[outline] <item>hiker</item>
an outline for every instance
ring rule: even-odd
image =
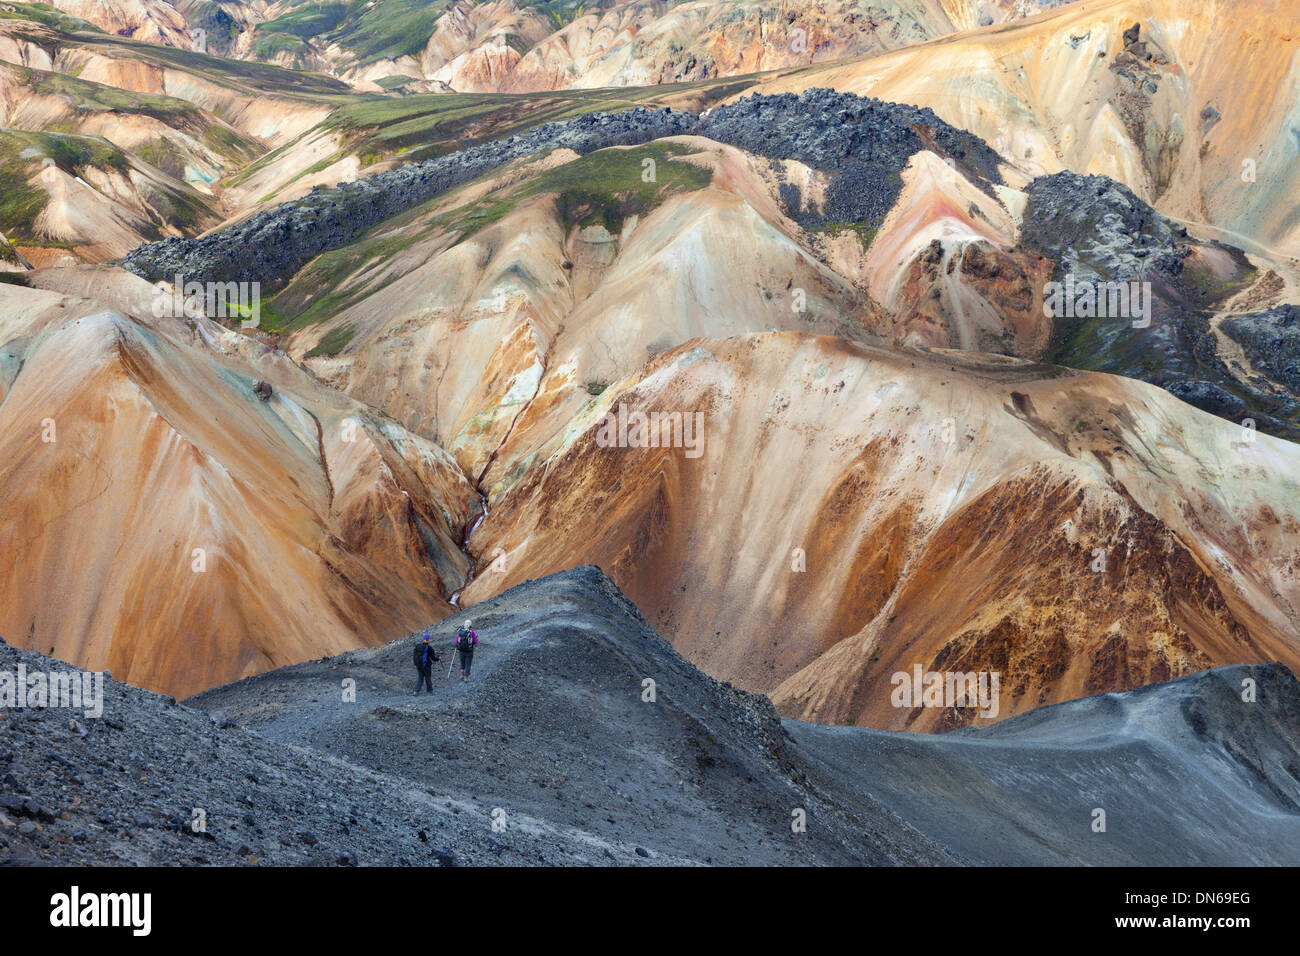
[[[416,644],[414,650],[413,661],[417,669],[417,683],[413,695],[418,695],[422,686],[426,687],[428,692],[432,693],[431,676],[433,663],[440,659],[434,647],[430,642],[430,634],[424,633],[422,641]]]
[[[474,648],[478,644],[477,633],[472,630],[472,620],[466,620],[463,626],[458,629],[454,644],[455,650],[460,654],[462,682],[469,680]]]

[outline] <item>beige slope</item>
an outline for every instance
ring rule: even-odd
[[[522,57],[516,46],[536,44],[549,34],[553,26],[538,10],[520,9],[512,2],[453,3],[444,15],[438,19],[417,67],[417,75],[447,85],[448,89],[464,92],[488,92],[500,89],[509,73]]]
[[[159,167],[192,188],[212,196],[224,217],[247,215],[266,205],[299,196],[314,187],[354,179],[362,172],[356,156],[335,156],[344,142],[339,133],[319,126],[331,111],[332,96],[347,90],[337,81],[185,52],[155,53],[150,46],[64,34],[31,22],[0,18],[0,64],[0,124],[19,129],[102,136],[143,164]],[[192,223],[206,229],[217,222]]]
[[[69,78],[0,63],[0,126],[30,131],[52,131],[104,138],[128,154],[151,157],[154,166],[168,166],[174,175],[200,191],[211,192],[213,183],[262,153],[262,145],[241,135],[219,118],[180,101],[147,95],[124,98],[118,90],[108,90],[100,102],[95,97],[101,88]]]
[[[158,94],[182,99],[218,117],[244,134],[276,147],[290,142],[325,118],[331,108],[294,89],[293,74],[287,71],[270,76],[244,75],[249,68],[237,63],[227,68],[217,59],[192,55],[177,66],[175,60],[152,56],[148,47],[78,39],[71,43],[66,35],[31,22],[0,19],[0,61],[57,73],[135,93]],[[320,78],[303,78],[308,90],[318,87]]]
[[[144,241],[167,235],[192,234],[221,221],[212,198],[140,161],[117,150],[105,140],[79,136],[33,134],[0,129],[0,148],[8,158],[8,172],[24,177],[29,200],[24,219],[7,223],[7,236],[24,258],[38,267],[84,262],[100,262],[121,257]],[[56,165],[55,155],[64,166]]]
[[[1030,19],[943,38],[920,46],[841,63],[820,65],[775,79],[759,88],[765,92],[800,91],[817,85],[931,108],[945,121],[979,135],[1024,172],[1033,175],[1064,170],[1111,175],[1168,215],[1224,228],[1288,256],[1300,255],[1300,223],[1293,199],[1300,187],[1300,101],[1294,94],[1300,79],[1300,8],[1288,0],[1081,0]],[[1123,33],[1140,22],[1141,56],[1124,55]],[[1256,182],[1243,182],[1243,162],[1254,162]]]
[[[839,264],[841,271],[855,275],[890,316],[888,339],[912,345],[996,352],[1036,358],[1042,355],[1051,332],[1051,323],[1042,316],[1042,291],[1054,265],[1046,259],[1014,250],[1018,228],[1010,211],[1024,195],[1005,188],[996,196],[983,192],[930,150],[915,154],[902,175],[904,185],[900,196],[858,262]]]
[[[344,138],[337,132],[317,126],[225,180],[223,184],[222,197],[228,208],[237,211],[229,221],[235,221],[310,193],[314,187],[330,187],[359,178],[363,170],[357,157],[343,152]],[[364,171],[371,174],[385,168],[376,166]]]
[[[447,613],[446,596],[463,573],[464,561],[455,544],[471,497],[465,479],[443,451],[320,387],[287,360],[249,338],[211,326],[187,343],[183,325],[166,332],[89,302],[45,291],[3,287],[4,378],[0,419],[4,448],[0,493],[8,504],[0,549],[0,630],[9,642],[92,668],[105,667],[132,683],[181,696],[265,669],[387,639]],[[276,391],[266,404],[251,393],[255,377],[273,382]]]
[[[817,62],[907,45],[984,23],[999,23],[1037,9],[1037,4],[959,0],[890,0],[868,3],[846,0],[815,4],[696,0],[667,6],[642,0],[587,12],[553,32],[550,22],[533,11],[502,3],[460,5],[440,20],[425,56],[425,73],[459,91],[526,91],[649,85],[724,77]],[[522,41],[522,56],[514,47]]]
[[[698,0],[673,5],[645,0],[599,5],[596,9],[568,6],[548,9],[515,0],[460,1],[448,4],[435,21],[422,51],[388,59],[360,58],[354,47],[368,39],[365,31],[346,27],[327,36],[308,38],[302,50],[272,54],[272,61],[338,76],[359,90],[376,92],[382,78],[408,77],[459,92],[509,92],[647,85],[700,80],[832,60],[867,52],[894,48],[982,25],[1022,18],[1068,0],[832,0],[820,3],[782,2],[775,5],[759,0]],[[289,4],[247,8],[243,5],[229,9],[246,31],[235,40],[234,56],[252,58],[257,48],[249,26],[293,10]]]
[[[274,147],[290,142],[325,118],[329,112],[328,107],[305,104],[288,96],[280,97],[234,91],[194,73],[164,68],[125,59],[94,57],[87,59],[79,76],[83,78],[137,92],[156,92],[186,100],[221,117],[237,129]],[[68,66],[75,69],[78,64],[74,62]]]
[[[216,6],[235,23],[237,31],[250,31],[255,24],[268,19],[272,5],[263,0],[238,0],[214,4],[210,6],[173,4],[163,0],[34,0],[53,7],[65,14],[88,22],[110,35],[179,49],[207,51],[211,47],[222,46],[221,38],[209,37],[200,18]],[[242,40],[245,34],[240,34],[235,40]]]
[[[736,149],[684,136],[660,142],[681,145],[695,154],[670,161],[704,164],[714,171],[705,189],[669,197],[646,214],[629,216],[616,236],[598,225],[580,228],[566,222],[551,193],[526,198],[500,219],[459,242],[442,230],[338,279],[341,288],[368,291],[333,317],[292,337],[290,351],[301,357],[339,330],[351,330],[353,337],[336,357],[305,360],[323,379],[453,450],[468,472],[477,475],[491,463],[490,485],[528,454],[529,434],[557,429],[594,388],[635,372],[648,357],[696,336],[735,334],[769,328],[813,329],[852,336],[866,334],[876,315],[866,298],[801,245],[796,227],[782,216],[771,195],[764,164]],[[475,197],[490,209],[490,184],[446,200],[448,207]],[[517,427],[518,449],[493,462],[494,449]],[[374,240],[380,246],[406,229],[428,228],[418,221]],[[572,154],[556,153],[542,167],[575,161]],[[802,290],[805,312],[795,312],[795,290]]]
[[[575,564],[596,563],[607,571],[679,650],[713,675],[774,695],[784,712],[807,719],[928,730],[961,725],[970,712],[899,710],[889,704],[890,676],[920,663],[928,669],[1001,672],[1002,716],[1088,693],[1126,688],[1219,663],[1267,659],[1300,662],[1300,524],[1296,517],[1300,450],[1269,438],[1238,448],[1238,430],[1139,382],[971,356],[874,349],[798,332],[693,341],[656,359],[639,375],[610,388],[539,450],[524,476],[499,497],[469,544],[481,567],[461,601],[468,606],[516,583]],[[620,403],[645,411],[704,413],[704,454],[692,460],[680,449],[598,447],[599,417]],[[1105,573],[1092,571],[1095,547],[1109,555]]]
[[[50,5],[64,13],[94,24],[107,33],[140,41],[178,47],[192,48],[194,41],[184,17],[173,5],[159,0],[113,0],[109,3],[102,0],[51,0]]]
[[[183,185],[156,171],[132,160],[128,170],[85,168],[78,177],[52,167],[33,176],[32,184],[46,191],[49,200],[35,223],[35,237],[27,248],[35,255],[43,240],[50,240],[64,247],[79,261],[98,262],[121,257],[144,241],[157,235],[160,211],[157,207],[166,191],[183,192]],[[219,220],[215,213],[209,211],[195,223],[198,227],[215,225]],[[192,199],[199,205],[199,196]],[[175,229],[164,229],[175,234]]]
[[[56,169],[51,172],[42,172],[36,180],[47,190],[49,201],[36,223],[36,236],[73,244],[77,256],[91,262],[120,257],[143,241],[142,233],[150,227],[149,222],[133,210],[125,208],[81,178]],[[121,174],[111,171],[102,173],[103,182],[110,185],[108,193],[127,193],[130,187]]]

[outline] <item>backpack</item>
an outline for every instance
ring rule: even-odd
[[[473,646],[471,633],[462,627],[458,631],[458,639],[456,647],[459,651],[466,652],[471,652]]]
[[[436,658],[433,646],[420,641],[415,647],[413,658],[416,667],[422,668],[431,664]]]

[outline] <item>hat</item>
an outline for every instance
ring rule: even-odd
[[[471,627],[473,622],[472,621],[467,619],[464,623],[465,628]]]
[[[427,643],[430,639],[430,638],[429,634],[425,633],[423,636],[423,640]]]

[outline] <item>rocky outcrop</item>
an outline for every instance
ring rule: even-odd
[[[859,223],[871,229],[878,227],[902,190],[901,172],[915,153],[927,148],[959,165],[974,180],[986,186],[1001,182],[997,154],[978,138],[945,124],[931,111],[823,89],[810,89],[799,95],[748,96],[710,111],[700,125],[698,133],[767,158],[797,161],[831,175],[823,202],[814,210],[792,209],[795,216],[809,225],[833,221]]]
[[[820,64],[763,78],[757,92],[792,92],[822,86],[933,108],[944,121],[978,135],[1029,178],[1067,170],[1108,175],[1168,216],[1229,231],[1218,237],[1266,256],[1273,249],[1283,262],[1300,254],[1300,227],[1291,198],[1300,191],[1300,142],[1294,134],[1293,39],[1300,28],[1297,7],[1288,0],[1260,0],[1249,5],[1230,0],[1112,0],[1106,3],[1067,3],[1036,17],[854,61]],[[1135,43],[1126,43],[1124,33],[1140,23]],[[1213,105],[1212,125],[1201,117]]]
[[[1021,244],[1028,249],[1048,257],[1058,264],[1057,275],[1073,274],[1076,280],[1111,280],[1123,282],[1159,271],[1169,274],[1176,272],[1183,257],[1180,247],[1186,241],[1187,229],[1172,224],[1125,186],[1105,176],[1084,176],[1069,171],[1034,179],[1024,190],[1027,198],[1022,217]]]

